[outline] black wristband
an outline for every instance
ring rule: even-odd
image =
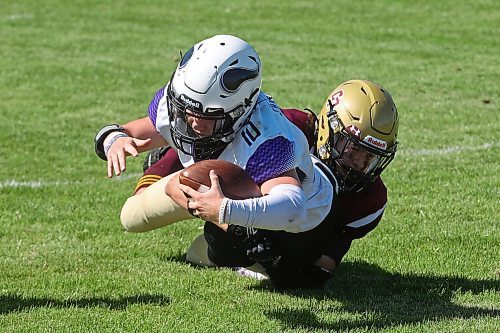
[[[108,135],[112,132],[125,132],[124,128],[117,124],[111,124],[105,126],[99,130],[94,139],[95,147],[95,151],[98,156],[102,159],[106,161],[107,161],[107,158],[105,154],[103,145],[104,141]]]

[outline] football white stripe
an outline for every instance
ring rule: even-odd
[[[354,222],[347,224],[346,226],[354,228],[358,228],[367,225],[375,220],[384,210],[386,206],[385,204],[383,207],[374,213],[367,216]]]

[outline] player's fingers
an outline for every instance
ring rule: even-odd
[[[190,209],[194,210],[198,208],[198,207],[197,203],[193,200],[194,199],[188,198],[187,206],[189,210]]]
[[[209,174],[211,182],[211,189],[214,188],[218,190],[220,192],[222,192],[220,186],[219,180],[217,175],[214,170],[210,170]]]
[[[119,166],[120,171],[125,171],[126,167],[126,157],[124,151],[121,151],[117,154]]]
[[[134,138],[133,140],[136,146],[140,147],[144,147],[150,144],[152,140],[151,138],[143,139],[145,140],[140,139],[136,139]]]
[[[113,174],[113,167],[111,158],[108,158],[107,163],[107,174],[109,178],[112,178]]]
[[[196,195],[199,192],[197,192],[188,186],[182,184],[178,184],[178,189],[182,191],[188,198],[192,198],[194,199]]]
[[[111,155],[111,159],[114,172],[118,177],[121,173],[119,162],[118,158],[117,157],[113,155],[112,157]],[[109,157],[108,158],[109,160]]]
[[[131,145],[126,145],[124,148],[126,152],[135,157],[137,157],[138,156],[138,152],[136,148]]]
[[[200,212],[198,208],[199,208],[197,203],[190,198],[188,198],[187,207],[188,212],[192,215],[196,217],[198,217],[200,216]]]
[[[116,175],[118,176],[119,174],[119,169],[117,169],[117,165],[118,161],[116,155],[112,154],[108,154],[108,161],[110,169],[109,172],[109,173],[112,177],[114,173]]]

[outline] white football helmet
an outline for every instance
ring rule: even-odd
[[[169,111],[171,135],[175,146],[184,153],[193,157],[195,161],[210,158],[220,151],[229,143],[248,120],[258,98],[262,80],[261,61],[253,47],[246,42],[236,37],[228,35],[217,35],[192,46],[182,58],[173,74],[167,89],[167,98]],[[213,120],[213,130],[211,134],[202,136],[194,131],[188,120],[188,115],[201,120]]]

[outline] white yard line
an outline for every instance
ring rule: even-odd
[[[45,181],[41,180],[29,181],[19,181],[12,179],[8,180],[0,181],[0,189],[7,188],[32,188],[53,187],[64,186],[76,184],[90,184],[95,183],[99,180],[95,179],[86,179],[78,181]],[[114,177],[109,181],[121,181],[128,180],[134,178],[138,180],[142,175],[142,173],[132,173],[130,174],[126,174],[119,177]]]
[[[2,18],[9,21],[13,21],[25,19],[33,19],[34,16],[31,14],[13,14],[9,15],[6,15],[2,16]]]
[[[469,151],[482,150],[486,150],[491,149],[494,147],[499,147],[500,143],[486,143],[479,146],[463,146],[447,147],[432,149],[410,149],[398,151],[398,155],[399,154],[406,156],[415,156],[436,155],[446,155],[454,153],[460,153]]]
[[[408,149],[406,150],[402,149],[397,153],[405,156],[433,156],[445,155],[470,151],[485,150],[491,149],[500,145],[500,143],[486,143],[479,146],[463,146],[447,147],[432,149]],[[0,189],[9,188],[32,188],[53,187],[66,186],[76,184],[87,184],[96,183],[98,179],[83,179],[79,181],[46,181],[42,180],[20,181],[13,179],[0,181]],[[113,177],[110,181],[122,181],[134,178],[138,180],[142,174],[140,173],[132,173],[117,177]]]

